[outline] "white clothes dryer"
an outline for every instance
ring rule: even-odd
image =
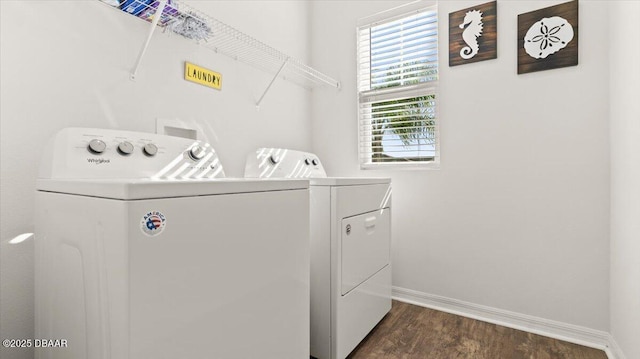
[[[306,178],[310,180],[311,272],[311,355],[318,359],[345,359],[391,308],[391,264],[390,260],[391,232],[391,184],[389,178],[368,178],[328,177],[318,157],[311,153],[275,148],[261,148],[248,156],[245,171],[245,177],[270,178]]]
[[[206,143],[182,138],[116,130],[72,128],[60,131],[46,148],[36,195],[36,338],[67,339],[67,348],[37,348],[36,359],[116,359],[237,358],[305,359],[309,357],[309,208],[308,182],[303,180],[272,180],[227,179],[214,149]]]

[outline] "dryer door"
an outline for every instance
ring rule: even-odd
[[[389,263],[390,253],[390,210],[386,208],[351,217],[342,219],[341,236],[341,294],[345,295],[379,271]]]

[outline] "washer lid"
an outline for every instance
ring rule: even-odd
[[[363,185],[384,184],[388,184],[391,182],[390,178],[384,178],[362,177],[329,177],[325,178],[309,178],[310,184],[312,186],[350,186]]]
[[[275,191],[309,189],[309,180],[299,179],[246,179],[220,178],[212,180],[168,180],[134,179],[40,179],[36,183],[37,190],[41,191],[124,200],[131,200],[165,198],[245,193]]]

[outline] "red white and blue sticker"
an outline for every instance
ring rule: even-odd
[[[156,236],[160,234],[164,230],[166,223],[166,219],[164,215],[159,211],[148,211],[142,218],[140,223],[142,232],[149,236]]]

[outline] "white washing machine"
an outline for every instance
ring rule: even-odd
[[[287,358],[305,359],[309,357],[309,204],[308,182],[304,180],[267,180],[225,179],[223,169],[213,148],[206,143],[175,137],[112,130],[72,128],[59,132],[47,146],[36,193],[36,338],[67,340],[67,348],[36,348],[36,358],[76,359]]]
[[[317,156],[313,154],[285,149],[261,148],[248,156],[245,171],[245,177],[270,178],[308,178],[310,182],[311,270],[311,356],[320,359],[344,359],[391,309],[391,272],[390,253],[391,187],[389,178],[332,178],[327,176]]]

